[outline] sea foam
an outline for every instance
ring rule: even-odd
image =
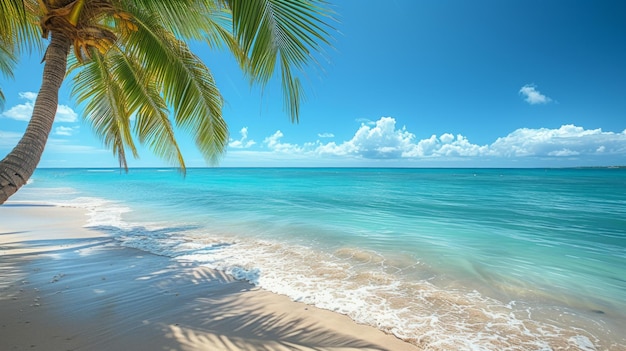
[[[532,307],[518,302],[502,302],[482,295],[478,292],[440,288],[428,280],[403,280],[402,272],[420,270],[421,263],[388,259],[374,252],[347,247],[330,252],[317,251],[307,246],[264,240],[245,239],[239,236],[213,232],[191,225],[166,223],[128,223],[122,217],[132,209],[120,203],[95,197],[79,197],[69,200],[53,202],[53,205],[86,209],[88,216],[85,226],[100,229],[112,235],[123,245],[179,260],[191,261],[228,273],[236,279],[247,281],[266,290],[287,296],[294,300],[347,315],[357,322],[370,325],[428,350],[574,350],[589,351],[596,350],[597,337],[580,329],[568,329],[565,324],[534,321]]]
[[[463,191],[427,190],[451,181],[439,182],[442,177],[422,177],[416,182],[413,173],[394,172],[390,176],[402,175],[401,179],[374,186],[366,180],[361,189],[382,189],[376,193],[361,197],[351,186],[367,172],[348,171],[352,177],[339,174],[337,179],[349,181],[325,190],[319,186],[312,194],[301,176],[310,171],[300,171],[275,181],[280,185],[260,184],[259,179],[274,178],[256,169],[250,181],[244,171],[223,170],[219,178],[191,179],[184,183],[165,183],[170,172],[147,173],[109,184],[110,174],[99,176],[100,192],[119,191],[119,201],[107,200],[62,187],[42,192],[40,180],[32,184],[35,197],[53,199],[60,205],[86,208],[88,215],[87,225],[109,233],[123,245],[182,260],[190,260],[223,271],[267,290],[288,296],[294,300],[342,313],[361,323],[369,324],[428,350],[623,350],[625,343],[607,321],[619,312],[604,307],[597,312],[576,303],[562,304],[570,295],[557,299],[552,291],[535,289],[527,283],[529,274],[539,272],[552,283],[561,281],[554,275],[563,274],[561,262],[580,264],[580,268],[589,269],[596,253],[569,251],[561,258],[553,254],[548,261],[560,264],[540,266],[551,270],[549,277],[545,269],[532,268],[533,259],[546,257],[543,252],[554,252],[554,248],[587,244],[574,234],[586,239],[578,224],[587,225],[579,216],[592,210],[610,214],[598,207],[583,206],[567,208],[552,195],[543,203],[544,194],[533,194],[534,188],[535,181],[527,183],[524,195],[518,191],[503,194],[517,197],[513,206],[506,196],[497,196],[502,202],[490,203],[494,191],[504,191],[508,185],[493,189],[494,179],[489,180],[489,196],[477,192],[483,188],[472,183],[470,193],[460,196]],[[603,223],[605,229],[599,235],[610,240],[621,237],[620,216]],[[493,211],[510,207],[519,212],[511,218],[509,211],[496,217]],[[299,180],[279,196],[275,192],[293,179]],[[465,280],[448,272],[460,269],[471,276]],[[536,256],[511,254],[507,246],[522,253],[537,252]],[[433,179],[437,182],[423,187],[424,194],[414,189]],[[566,211],[554,222],[551,210]],[[472,259],[487,258],[485,266],[467,259],[469,255]],[[420,244],[403,251],[408,239]],[[486,213],[489,226],[476,225]],[[624,212],[619,206],[608,205],[614,213]],[[570,221],[566,227],[576,231],[560,230],[563,221]],[[317,172],[312,178],[317,183],[324,174]],[[590,223],[597,223],[595,215],[585,219]],[[364,246],[365,241],[376,242],[379,246]],[[169,185],[154,192],[155,184]],[[427,257],[426,245],[436,255]]]
[[[166,227],[126,226],[115,233],[123,245],[186,261],[190,260],[214,269],[221,270],[240,280],[244,280],[267,290],[288,296],[294,300],[347,315],[357,322],[371,325],[429,350],[465,349],[470,350],[595,350],[592,340],[599,341],[597,337],[581,330],[568,329],[566,324],[534,321],[532,307],[522,303],[503,302],[484,296],[478,292],[440,288],[428,281],[405,281],[397,273],[408,267],[390,266],[385,258],[375,253],[351,248],[343,248],[331,253],[318,251],[306,246],[263,240],[243,239],[235,235],[213,234],[204,229],[180,226]],[[421,263],[416,262],[409,268],[418,269]]]

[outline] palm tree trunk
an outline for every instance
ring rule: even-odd
[[[66,73],[67,58],[71,43],[70,39],[64,33],[53,32],[51,40],[45,55],[45,63],[41,88],[34,105],[32,117],[22,138],[17,145],[0,163],[0,205],[22,187],[32,175],[40,160],[53,124],[58,105],[58,93]]]

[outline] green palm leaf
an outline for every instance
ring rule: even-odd
[[[74,85],[72,93],[76,95],[78,103],[85,103],[84,119],[91,124],[96,134],[101,137],[105,145],[110,148],[118,158],[121,167],[127,168],[126,153],[128,147],[134,156],[138,156],[131,134],[130,119],[130,112],[126,95],[116,71],[111,63],[117,60],[99,55],[93,52],[93,60],[82,66],[74,78]]]
[[[13,76],[13,69],[17,62],[15,57],[11,51],[5,47],[4,43],[0,40],[0,71],[5,77],[12,78]],[[1,89],[0,88],[0,109],[4,109],[5,97]]]
[[[209,162],[216,162],[225,149],[228,141],[227,127],[221,113],[223,102],[221,96],[210,71],[197,56],[193,55],[185,43],[175,38],[173,34],[160,25],[160,18],[152,14],[139,12],[134,14],[138,25],[139,29],[122,38],[124,42],[125,48],[136,61],[141,63],[157,83],[165,100],[173,109],[175,123],[192,134],[199,149]]]
[[[140,8],[142,12],[158,15],[163,26],[177,37],[187,39],[203,40],[205,35],[211,30],[212,24],[216,19],[212,17],[224,13],[225,8],[219,5],[213,0],[173,0],[165,1],[143,0],[138,0],[131,2],[120,2],[119,6],[126,11],[134,13]]]
[[[119,58],[116,67],[117,76],[121,78],[122,88],[125,93],[131,114],[136,116],[134,131],[142,144],[147,144],[154,153],[172,164],[180,165],[181,171],[185,172],[185,163],[177,143],[172,125],[169,118],[169,112],[165,102],[160,95],[157,83],[141,65],[130,57],[121,53],[113,58]]]
[[[15,31],[17,25],[26,21],[26,13],[23,1],[19,0],[8,0],[0,2],[0,40],[4,43],[12,43],[16,42]]]
[[[280,69],[286,109],[294,121],[298,120],[300,103],[304,97],[301,81],[306,66],[323,54],[322,46],[328,45],[331,27],[324,22],[331,17],[324,0],[65,0],[2,0],[0,4],[0,71],[6,77],[11,77],[17,59],[23,52],[43,48],[42,34],[50,39],[44,69],[44,79],[24,138],[0,163],[0,204],[22,186],[32,174],[39,161],[54,121],[60,87],[68,64],[74,85],[72,92],[83,108],[83,117],[119,159],[120,166],[127,168],[126,154],[137,156],[136,141],[148,146],[159,156],[185,170],[185,164],[174,135],[175,126],[189,132],[206,160],[215,163],[227,147],[228,131],[222,116],[223,100],[211,72],[189,48],[187,41],[204,41],[212,48],[228,48],[254,83],[267,83],[276,68]],[[5,100],[0,89],[0,107]]]
[[[93,51],[94,60],[81,67],[75,60],[71,71],[77,71],[73,93],[79,103],[86,102],[84,118],[91,123],[98,134],[103,135],[103,140],[120,159],[120,164],[126,167],[125,146],[135,154],[136,150],[131,135],[130,115],[135,116],[134,132],[141,143],[145,143],[160,157],[185,169],[184,161],[175,139],[172,124],[169,119],[167,105],[171,106],[174,115],[173,121],[193,136],[197,146],[208,161],[214,163],[225,150],[228,140],[227,126],[221,115],[222,98],[210,71],[197,56],[193,55],[185,43],[179,40],[162,25],[162,17],[130,6],[127,11],[133,11],[134,20],[138,27],[137,31],[123,31],[119,37],[117,47],[102,57]],[[91,66],[104,67],[99,70]]]
[[[97,104],[87,104],[85,119],[92,123],[98,134],[104,136],[105,144],[112,147],[114,154],[118,156],[121,165],[126,166],[124,146],[128,147],[136,157],[136,149],[131,137],[131,132],[136,135],[140,143],[145,144],[156,154],[170,163],[180,166],[182,171],[185,172],[185,163],[177,143],[172,125],[169,119],[167,107],[159,92],[159,88],[149,73],[137,62],[133,58],[118,50],[111,50],[106,56],[98,58],[95,63],[88,63],[74,78],[75,83],[73,93],[80,102],[99,100]],[[100,95],[100,85],[115,84],[111,90],[112,97],[106,99]],[[94,67],[100,65],[106,67],[108,75]],[[118,116],[112,111],[126,111],[126,117]],[[117,97],[115,92],[122,92],[123,96]],[[131,116],[135,116],[135,120],[132,124]],[[118,123],[110,123],[116,119]]]
[[[36,1],[30,0],[4,0],[0,2],[0,42],[8,49],[17,54],[24,52],[30,53],[33,50],[41,53],[43,46],[43,42],[39,25],[39,19],[34,12],[26,10],[25,3],[30,3],[30,8],[35,8]]]
[[[7,0],[5,1],[0,1],[0,73],[7,78],[13,78],[13,70],[17,63],[18,55],[24,50],[29,51],[34,48],[41,50],[42,46],[42,42],[38,30],[36,17],[32,14],[26,11],[23,0]],[[5,97],[0,89],[0,108],[4,107]]]
[[[272,76],[277,65],[281,68],[281,79],[286,109],[293,121],[297,121],[299,114],[299,103],[304,97],[300,80],[294,73],[302,73],[310,61],[316,62],[315,53],[323,53],[322,45],[329,45],[330,41],[329,31],[333,29],[324,20],[329,18],[333,14],[324,6],[325,2],[321,0],[260,0],[256,1],[242,0],[225,0],[226,4],[231,8],[235,35],[248,59],[247,71],[253,81],[258,81],[263,84],[267,83]]]
[[[178,39],[189,39],[207,42],[211,48],[218,48],[227,47],[242,65],[245,60],[245,56],[232,34],[232,18],[229,8],[214,0],[172,0],[168,1],[139,0],[132,2],[120,2],[120,7],[131,13],[139,8],[148,13],[158,14],[162,26],[173,33]]]
[[[11,50],[8,48],[0,41],[0,71],[5,77],[12,78],[13,76],[13,69],[17,63],[17,59]]]

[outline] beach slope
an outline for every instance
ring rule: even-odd
[[[188,262],[180,261],[121,246],[112,238],[94,228],[84,228],[86,213],[81,209],[40,205],[32,203],[10,202],[0,207],[0,348],[6,350],[304,350],[418,350],[413,346],[371,327],[357,324],[346,316],[292,301],[285,297],[262,290],[217,271]]]

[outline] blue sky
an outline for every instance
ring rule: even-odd
[[[320,66],[307,72],[305,83],[307,98],[301,109],[300,123],[292,124],[283,109],[282,95],[278,83],[272,82],[264,90],[249,85],[228,53],[210,51],[203,45],[194,45],[194,50],[212,70],[226,101],[224,116],[229,126],[231,143],[219,166],[349,166],[392,167],[550,167],[626,165],[626,2],[619,0],[591,1],[405,0],[387,1],[333,1],[337,17],[335,40]],[[68,80],[61,89],[57,118],[40,167],[117,167],[117,161],[80,119],[81,111],[69,95],[70,85]],[[5,109],[0,113],[0,157],[9,152],[25,128],[41,79],[40,57],[23,57],[13,80],[0,77],[0,85],[6,97]],[[187,166],[206,166],[205,162],[184,133],[179,133]],[[140,160],[129,160],[130,167],[159,167],[167,165],[146,150],[140,150]]]

